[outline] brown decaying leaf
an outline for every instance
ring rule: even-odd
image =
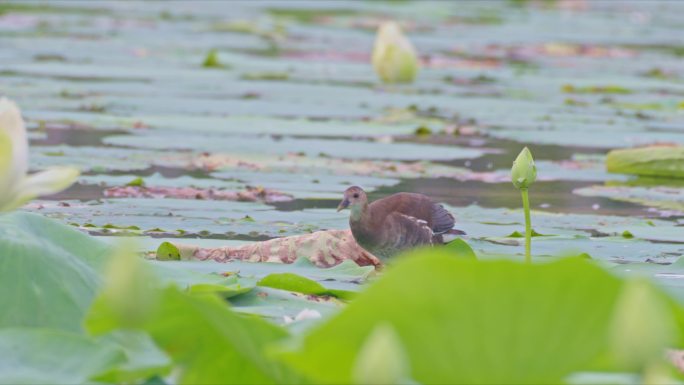
[[[296,173],[331,172],[336,175],[361,176],[379,176],[391,178],[417,178],[428,174],[434,177],[458,177],[466,173],[465,169],[420,161],[410,162],[404,162],[377,160],[359,160],[328,158],[318,158],[312,159],[300,154],[291,153],[286,155],[276,156],[262,156],[252,159],[225,154],[203,154],[194,158],[183,167],[209,172],[230,170],[232,169],[267,172],[271,171]]]
[[[182,251],[182,255],[191,255],[194,260],[213,260],[219,262],[229,262],[235,260],[251,262],[292,263],[299,257],[306,257],[315,265],[319,267],[330,267],[338,264],[347,259],[352,260],[361,266],[372,265],[379,268],[382,264],[379,259],[366,251],[357,244],[352,235],[350,230],[327,230],[308,234],[274,239],[236,247],[202,248],[192,246],[176,245]]]

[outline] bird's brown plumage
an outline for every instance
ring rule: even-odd
[[[412,193],[398,193],[375,201],[369,204],[365,193],[360,187],[354,186],[346,190],[343,200],[338,209],[349,207],[352,212],[350,218],[350,226],[355,239],[364,249],[378,257],[385,258],[390,257],[406,249],[423,245],[442,244],[442,234],[452,231],[455,221],[453,215],[446,210],[443,206],[434,202],[425,195]]]

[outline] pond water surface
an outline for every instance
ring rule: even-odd
[[[366,188],[373,200],[401,190],[427,194],[451,207],[476,250],[488,254],[518,256],[523,252],[519,239],[508,235],[522,230],[521,200],[507,176],[513,159],[524,146],[530,146],[538,165],[539,180],[531,190],[534,230],[547,236],[534,238],[536,255],[582,252],[609,262],[672,262],[684,253],[684,187],[675,181],[638,179],[604,172],[605,155],[610,149],[657,143],[684,144],[684,63],[681,33],[684,23],[684,2],[607,2],[426,2],[299,1],[219,2],[59,2],[47,4],[12,2],[0,4],[0,92],[20,104],[30,129],[32,170],[57,165],[76,165],[84,172],[78,184],[61,193],[30,204],[26,209],[57,218],[97,236],[132,235],[143,237],[193,239],[198,245],[215,239],[253,241],[347,226],[347,216],[334,210],[344,189],[352,183]],[[388,87],[379,83],[369,63],[376,25],[386,19],[398,19],[421,55],[422,69],[415,84]],[[203,191],[243,191],[252,185],[289,195],[288,201],[239,202],[171,196],[156,198],[111,196],[110,189],[122,188],[140,176],[146,187],[193,188]],[[220,65],[209,68],[202,64],[210,51],[215,49]],[[430,135],[416,135],[419,127],[429,128]]]

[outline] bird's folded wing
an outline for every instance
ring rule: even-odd
[[[432,244],[432,240],[434,234],[432,230],[428,225],[426,221],[407,215],[396,212],[391,214],[386,218],[389,222],[391,231],[387,236],[392,237],[392,244],[398,248],[406,248],[415,246]]]

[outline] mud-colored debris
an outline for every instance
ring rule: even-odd
[[[108,188],[104,192],[105,196],[111,198],[164,198],[187,199],[216,200],[224,200],[254,202],[259,201],[270,203],[275,202],[283,202],[290,201],[294,199],[291,195],[260,187],[254,187],[248,186],[244,191],[229,191],[214,189],[202,189],[190,187],[148,187],[141,185],[129,185]]]
[[[315,161],[303,162],[304,155],[290,154],[278,157],[263,156],[253,161],[246,161],[234,156],[223,154],[200,155],[191,160],[189,164],[180,166],[207,172],[232,169],[253,171],[274,170],[285,170],[291,174],[316,172],[331,173],[336,175],[363,176],[379,176],[391,178],[395,177],[402,178],[412,178],[421,177],[428,173],[434,177],[458,177],[464,175],[466,170],[459,168],[422,161],[401,162],[382,160],[372,160],[344,159],[324,157],[316,157]]]

